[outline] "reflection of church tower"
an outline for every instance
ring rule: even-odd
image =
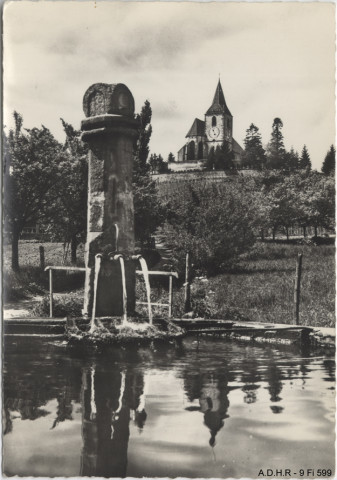
[[[142,393],[142,388],[133,388],[134,381],[142,386],[142,378],[135,380],[126,373],[117,371],[97,371],[93,368],[84,370],[82,384],[82,406],[83,410],[82,425],[83,446],[81,464],[81,476],[125,477],[127,470],[127,453],[129,438],[129,432],[130,410],[139,405],[139,397]]]
[[[202,387],[199,401],[201,408],[201,410],[204,414],[204,423],[209,428],[211,435],[209,443],[212,447],[215,445],[215,438],[218,432],[224,425],[224,419],[228,417],[227,411],[229,406],[228,394],[226,388],[227,384],[223,384],[213,379]]]
[[[215,444],[215,439],[217,434],[224,425],[224,420],[229,416],[227,412],[229,407],[228,392],[232,388],[228,387],[228,379],[227,375],[211,374],[211,379],[208,374],[206,379],[202,373],[198,373],[198,375],[190,375],[185,371],[184,380],[185,390],[188,398],[192,403],[195,399],[199,399],[200,408],[194,407],[188,407],[185,409],[191,411],[200,410],[204,415],[204,423],[208,428],[211,435],[208,443],[213,447]]]

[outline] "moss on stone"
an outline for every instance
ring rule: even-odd
[[[101,328],[97,327],[93,332],[87,331],[82,331],[78,329],[69,328],[67,332],[68,345],[90,347],[96,350],[100,350],[106,346],[120,344],[145,344],[154,341],[171,341],[183,337],[186,331],[170,322],[163,321],[161,325],[152,325],[142,322],[143,323],[129,321],[125,324],[121,324],[119,319],[110,318],[112,319],[104,319],[104,323],[108,327]]]

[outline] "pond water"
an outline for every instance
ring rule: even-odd
[[[178,346],[133,349],[117,348],[102,356],[84,356],[68,350],[60,343],[37,343],[31,346],[19,344],[5,349],[3,385],[4,422],[3,451],[3,470],[6,475],[35,476],[180,477],[257,478],[260,470],[290,469],[293,477],[300,477],[300,469],[331,469],[334,477],[335,357],[321,357],[267,347],[257,347],[206,337],[197,342],[195,337],[189,337]]]

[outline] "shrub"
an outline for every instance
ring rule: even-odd
[[[40,267],[34,266],[24,266],[18,271],[14,271],[7,267],[4,270],[3,279],[3,297],[5,302],[19,300],[27,297],[27,296],[44,294],[49,288],[49,281],[48,272],[43,271]],[[80,271],[81,272],[53,271],[53,286],[55,292],[61,292],[78,288],[83,288],[84,282],[84,272]]]
[[[214,277],[208,281],[205,277],[197,277],[192,284],[191,289],[191,311],[193,311],[193,316],[208,319],[220,319],[236,321],[245,321],[249,320],[248,316],[243,314],[234,306],[228,305],[221,288],[221,281],[219,285],[218,279],[223,277]],[[177,290],[174,290],[173,311],[173,318],[181,318],[184,314],[184,287],[182,287]]]
[[[42,294],[45,292],[43,282],[48,282],[47,274],[41,271],[41,269],[37,267],[25,267],[18,271],[14,271],[8,268],[4,268],[3,279],[3,296],[4,302],[15,301],[25,298],[31,295],[37,295]]]
[[[190,186],[170,202],[170,211],[163,232],[166,237],[166,245],[171,249],[175,267],[181,274],[183,271],[186,252],[190,251],[192,255],[195,273],[213,275],[235,264],[241,255],[252,247],[256,238],[256,228],[262,215],[258,192],[252,190],[248,185],[227,183]]]
[[[54,296],[53,309],[53,317],[79,317],[82,315],[83,301],[83,291],[79,292],[75,292]],[[35,316],[40,317],[44,317],[49,315],[49,296],[47,295],[42,298],[39,304],[38,304],[33,308],[32,313]]]

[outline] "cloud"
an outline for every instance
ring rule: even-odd
[[[80,40],[78,36],[72,32],[68,32],[62,35],[62,37],[52,42],[48,47],[49,52],[53,54],[54,53],[58,55],[75,55],[78,53],[80,45]]]
[[[166,102],[154,102],[152,106],[153,110],[153,117],[156,119],[162,118],[165,119],[176,119],[182,116],[182,112],[175,100],[170,100]]]
[[[194,118],[201,118],[211,103],[219,72],[227,103],[234,117],[234,137],[241,143],[249,124],[253,121],[260,129],[265,143],[269,140],[272,119],[278,115],[283,119],[286,142],[300,150],[305,142],[318,164],[334,139],[334,34],[335,30],[334,5],[325,3],[281,2],[266,3],[232,2],[92,2],[32,2],[20,1],[6,4],[4,14],[4,95],[5,115],[15,109],[22,113],[29,127],[43,123],[58,135],[61,130],[59,123],[60,115],[78,127],[83,114],[81,105],[84,92],[92,83],[101,82],[111,83],[120,82],[126,83],[135,97],[137,112],[148,98],[153,110],[153,134],[150,148],[164,155],[179,148]]]
[[[52,55],[74,55],[85,56],[91,59],[105,59],[107,63],[118,68],[133,70],[138,68],[161,69],[176,67],[185,61],[183,57],[197,53],[198,49],[212,41],[238,32],[234,24],[224,17],[215,15],[211,22],[205,20],[205,6],[180,4],[122,4],[118,2],[98,3],[97,8],[93,8],[91,3],[65,2],[55,2],[46,4],[21,2],[21,8],[14,8],[8,11],[6,17],[15,18],[19,23],[24,15],[33,20],[24,23],[19,34],[10,24],[7,28],[8,41],[13,45],[31,45],[34,50],[41,50]]]

